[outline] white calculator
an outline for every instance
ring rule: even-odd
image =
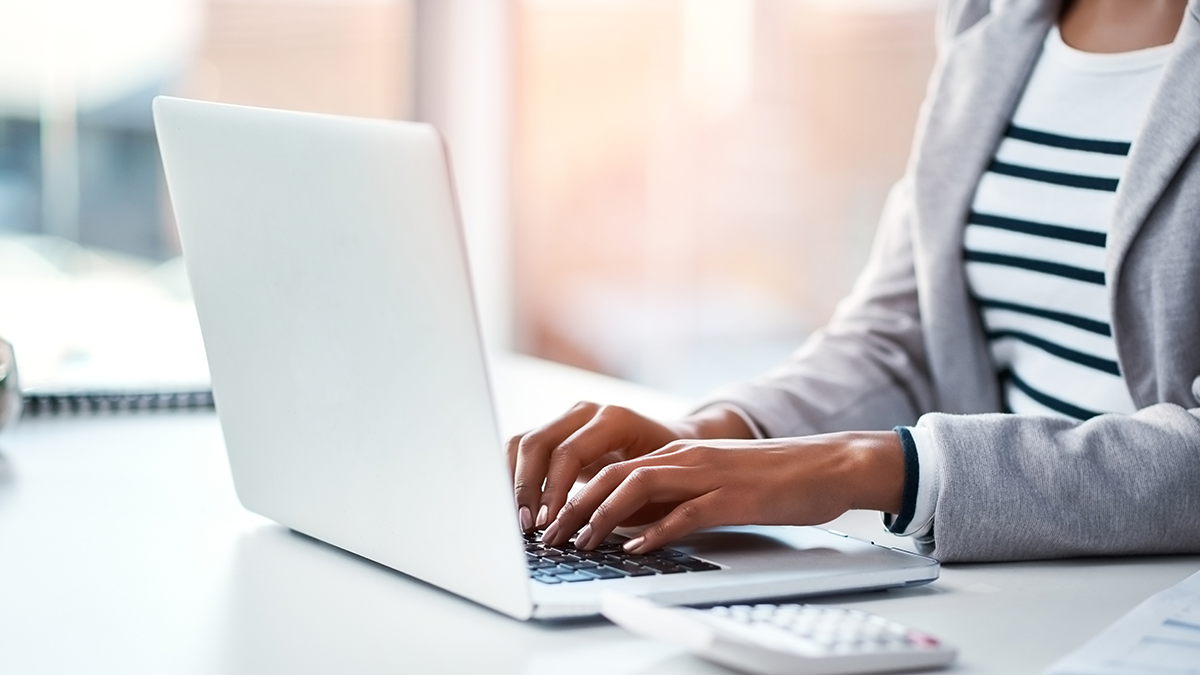
[[[856,610],[815,605],[785,604],[729,605],[701,609],[665,607],[635,596],[609,593],[602,598],[602,615],[636,634],[680,644],[700,656],[735,669],[763,675],[825,675],[885,672],[940,668],[951,664],[957,651],[928,634],[875,615]]]

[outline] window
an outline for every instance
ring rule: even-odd
[[[827,319],[863,264],[886,191],[902,172],[926,80],[933,63],[933,0],[57,0],[11,0],[0,6],[0,333],[14,341],[26,369],[73,381],[124,341],[129,358],[147,360],[153,345],[193,343],[195,330],[155,144],[148,103],[158,92],[242,104],[436,123],[451,146],[486,334],[496,344],[689,394],[761,371],[780,360]],[[186,360],[164,347],[161,360]]]
[[[103,387],[115,383],[141,387],[204,384],[207,375],[162,175],[150,110],[151,98],[162,93],[226,102],[395,119],[409,115],[412,107],[412,3],[403,0],[12,0],[0,5],[0,333],[15,344],[24,384],[49,388]]]
[[[895,0],[646,0],[640,1],[524,0],[516,5],[515,124],[513,148],[514,272],[519,347],[537,354],[697,396],[720,383],[754,375],[781,360],[829,316],[864,262],[886,191],[902,172],[925,83],[933,63],[933,3]]]

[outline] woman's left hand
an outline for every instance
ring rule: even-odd
[[[542,537],[550,545],[564,544],[577,530],[576,548],[589,549],[599,545],[616,527],[653,523],[624,547],[635,554],[654,550],[697,529],[725,525],[809,525],[825,523],[852,509],[872,509],[896,513],[900,508],[904,479],[904,456],[897,434],[890,432],[848,432],[805,437],[758,440],[688,440],[674,442],[644,456],[606,466],[568,501]]]

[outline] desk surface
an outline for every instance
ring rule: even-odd
[[[377,565],[300,536],[242,509],[234,495],[216,416],[209,412],[31,420],[0,436],[0,673],[271,673],[383,672],[557,674],[569,663],[576,673],[729,673],[677,650],[633,637],[600,619],[553,625],[520,623]],[[871,611],[932,632],[961,648],[957,673],[1034,673],[1068,651],[1147,597],[1200,569],[1200,556],[948,566],[932,586],[821,600]],[[509,429],[521,429],[548,418],[581,397],[629,404],[659,416],[681,412],[680,401],[608,379],[526,359],[513,359],[497,365],[497,389],[502,392],[501,416]],[[830,526],[855,535],[907,545],[883,532],[874,513],[850,513]]]

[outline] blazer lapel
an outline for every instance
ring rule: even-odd
[[[1191,0],[1175,42],[1174,55],[1166,66],[1156,95],[1140,134],[1134,144],[1116,198],[1114,217],[1108,238],[1109,246],[1106,264],[1109,283],[1108,293],[1115,313],[1116,290],[1120,281],[1121,266],[1138,232],[1186,157],[1200,140],[1200,0]]]
[[[978,318],[966,286],[962,254],[962,232],[979,177],[983,174],[1005,130],[1060,7],[1058,0],[1014,0],[993,3],[993,12],[951,41],[944,51],[935,82],[914,161],[916,211],[915,250],[925,256],[917,259],[922,311],[932,376],[946,400],[937,401],[938,408],[947,412],[976,412],[995,408],[999,400],[996,386],[980,391],[980,383],[996,382]]]

